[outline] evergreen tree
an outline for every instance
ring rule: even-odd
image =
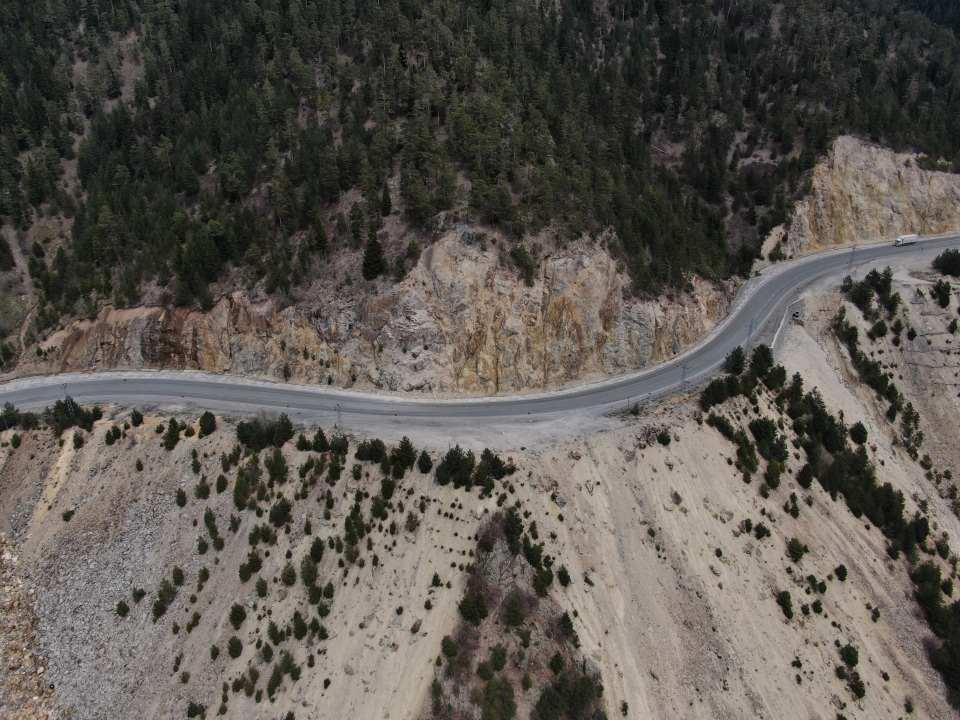
[[[382,188],[381,196],[380,209],[382,217],[386,217],[390,215],[392,211],[392,204],[388,185],[385,181]]]
[[[362,265],[362,276],[368,281],[373,280],[380,276],[385,270],[386,265],[381,244],[375,237],[369,240],[364,253]]]

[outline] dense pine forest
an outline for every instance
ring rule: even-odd
[[[280,293],[325,271],[324,257],[340,247],[366,248],[363,277],[396,277],[397,252],[382,257],[377,232],[392,213],[427,239],[447,214],[500,227],[516,244],[547,228],[563,238],[604,233],[642,294],[681,284],[692,273],[719,278],[748,269],[764,233],[786,219],[792,199],[804,193],[804,175],[837,134],[850,131],[894,147],[918,149],[960,168],[960,12],[951,0],[799,0],[784,5],[763,0],[559,0],[554,3],[517,0],[13,0],[0,7],[0,217],[23,233],[40,215],[70,218],[68,238],[28,252],[44,325],[88,307],[99,298],[123,305],[137,304],[148,282],[169,288],[171,302],[204,307],[212,301],[208,285],[231,269]],[[0,241],[0,270],[12,267],[10,249]]]

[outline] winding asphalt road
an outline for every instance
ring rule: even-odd
[[[745,284],[726,319],[699,344],[673,360],[628,376],[548,393],[471,399],[442,400],[331,390],[325,387],[283,384],[238,377],[190,372],[162,371],[78,373],[21,379],[0,385],[0,403],[10,402],[21,408],[40,408],[68,394],[80,401],[144,407],[200,407],[235,415],[249,415],[260,411],[286,412],[298,420],[332,421],[348,426],[363,426],[387,418],[396,426],[428,424],[448,428],[518,422],[529,423],[576,413],[598,416],[635,402],[644,402],[699,382],[716,372],[726,355],[736,346],[775,339],[790,307],[810,285],[843,276],[859,268],[880,267],[888,263],[926,265],[943,249],[960,247],[960,234],[927,238],[911,246],[896,247],[888,243],[827,252],[771,266]]]

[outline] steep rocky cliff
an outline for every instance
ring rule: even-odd
[[[850,136],[841,136],[835,142],[828,157],[818,164],[813,171],[811,193],[795,205],[783,250],[789,256],[827,246],[874,241],[906,233],[932,234],[960,229],[960,175],[922,169],[920,156],[895,152]]]
[[[17,369],[18,374],[42,372],[134,367],[185,368],[258,375],[339,386],[442,393],[492,393],[542,388],[630,371],[674,354],[706,334],[726,312],[735,287],[693,280],[685,292],[644,301],[627,294],[629,279],[600,245],[582,240],[543,258],[531,285],[525,285],[509,260],[505,243],[492,235],[483,236],[462,230],[452,231],[427,248],[405,278],[394,285],[319,281],[294,304],[282,308],[274,298],[257,299],[244,291],[227,294],[208,312],[158,307],[102,311],[95,319],[75,322],[41,342],[42,353],[26,352]]]

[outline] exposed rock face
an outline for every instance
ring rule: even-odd
[[[630,371],[674,354],[706,334],[727,311],[734,289],[732,284],[717,286],[695,279],[686,292],[645,302],[627,296],[628,280],[602,246],[580,241],[543,260],[531,288],[524,285],[500,248],[504,243],[468,241],[456,230],[427,248],[414,268],[400,283],[314,288],[308,299],[282,310],[274,300],[253,301],[243,292],[223,297],[210,312],[155,307],[102,311],[95,320],[76,322],[43,342],[46,358],[26,352],[17,373],[141,367],[198,369],[289,378],[296,381],[393,390],[445,393],[492,393],[543,388]]]
[[[793,255],[827,246],[878,240],[906,233],[931,234],[960,229],[960,175],[920,169],[917,155],[894,152],[849,136],[841,136],[835,142],[828,157],[816,166],[813,172],[811,195],[796,205],[787,236],[785,253]]]

